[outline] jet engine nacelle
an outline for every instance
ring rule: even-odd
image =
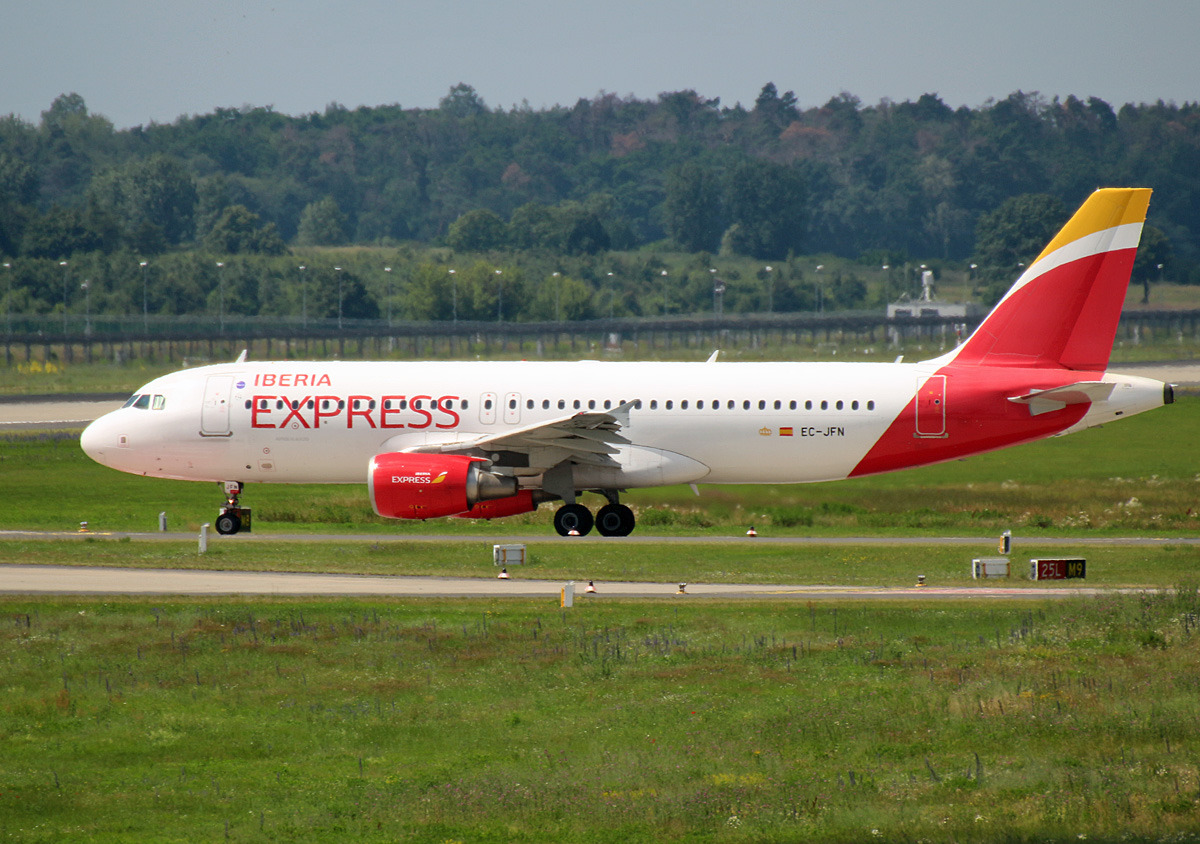
[[[517,479],[498,475],[482,469],[483,459],[463,456],[414,453],[386,453],[374,456],[369,464],[368,477],[371,504],[376,513],[384,518],[425,519],[456,515],[469,511],[479,502],[506,498],[517,495]]]

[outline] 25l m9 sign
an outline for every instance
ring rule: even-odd
[[[1035,580],[1048,580],[1086,578],[1086,562],[1084,558],[1074,557],[1066,558],[1044,558],[1030,559],[1031,566],[1030,579]]]

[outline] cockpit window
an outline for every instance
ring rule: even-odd
[[[165,408],[165,396],[161,395],[154,395],[152,401],[152,409],[157,410],[161,410]]]
[[[123,408],[127,408],[133,405],[141,396],[138,394],[134,394],[124,403]]]
[[[136,398],[132,406],[137,409],[149,409],[152,397],[150,394],[142,394]]]

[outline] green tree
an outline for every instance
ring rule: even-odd
[[[509,227],[498,215],[488,209],[477,209],[468,212],[460,217],[451,225],[447,235],[447,244],[456,251],[473,252],[489,251],[505,247],[509,241]]]
[[[460,82],[449,90],[448,94],[439,101],[439,109],[447,115],[458,118],[470,117],[486,113],[488,107],[472,86]]]
[[[279,236],[273,223],[263,224],[260,217],[241,205],[232,205],[225,208],[204,238],[204,245],[207,250],[220,254],[250,254],[281,255],[287,253],[287,247]]]
[[[316,202],[309,203],[301,214],[297,237],[298,244],[310,246],[334,246],[346,244],[348,238],[347,233],[348,221],[335,200],[328,196]]]
[[[144,255],[161,250],[161,244],[175,245],[190,237],[194,229],[194,214],[197,198],[194,183],[184,167],[178,160],[157,154],[144,159],[135,159],[122,166],[108,170],[93,181],[89,194],[99,206],[119,220],[124,238]]]
[[[803,176],[795,168],[763,161],[752,161],[741,164],[732,171],[728,179],[726,191],[726,204],[732,225],[726,236],[724,245],[734,252],[762,259],[778,259],[800,249],[807,218],[807,191]]]
[[[688,252],[712,251],[717,248],[721,233],[720,182],[713,172],[695,163],[686,163],[671,171],[665,184],[666,194],[663,207],[665,227],[670,237]]]

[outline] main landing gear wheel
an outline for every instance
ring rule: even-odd
[[[627,536],[633,531],[635,524],[635,517],[632,511],[628,506],[619,503],[606,505],[597,512],[595,519],[596,528],[603,536]]]
[[[230,535],[238,533],[241,528],[241,520],[237,515],[230,513],[221,513],[216,520],[216,528],[218,533],[224,535]]]
[[[569,536],[573,530],[581,536],[590,532],[593,526],[593,516],[587,508],[579,504],[567,504],[557,510],[554,517],[554,525],[557,532],[563,536]]]

